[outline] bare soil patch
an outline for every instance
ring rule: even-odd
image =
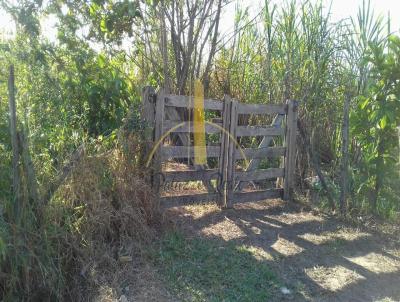
[[[229,242],[248,247],[255,259],[268,264],[288,290],[275,289],[272,301],[400,301],[400,244],[398,228],[393,228],[390,236],[382,234],[374,228],[351,225],[313,211],[305,211],[301,206],[279,200],[269,200],[255,203],[237,204],[233,210],[221,210],[216,206],[211,204],[170,207],[165,213],[177,228],[183,231],[188,238],[195,237],[209,238],[222,244]]]

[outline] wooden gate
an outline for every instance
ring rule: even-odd
[[[220,206],[231,207],[236,202],[256,201],[271,198],[289,199],[293,185],[295,162],[297,117],[297,101],[288,101],[284,104],[243,104],[225,95],[224,100],[204,99],[204,107],[206,119],[205,128],[207,145],[206,150],[209,165],[199,166],[193,165],[194,152],[193,143],[193,97],[163,93],[163,89],[156,93],[152,87],[145,87],[142,94],[143,104],[142,116],[149,129],[147,133],[149,162],[153,168],[153,185],[163,202],[171,202],[190,203],[204,201],[216,201]],[[204,192],[194,194],[174,195],[160,189],[165,183],[186,182],[201,181],[205,188]],[[186,164],[187,169],[177,169],[171,165],[171,160]],[[262,183],[268,183],[270,187],[261,189]],[[278,166],[273,167],[271,162]]]

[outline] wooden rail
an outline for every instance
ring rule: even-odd
[[[284,156],[286,152],[286,148],[284,147],[265,147],[263,148],[253,148],[237,149],[235,152],[235,158],[238,159],[257,159],[270,158],[274,158]],[[243,155],[244,153],[245,157]]]
[[[165,95],[165,106],[170,106],[174,107],[187,108],[193,109],[194,104],[193,99],[192,97],[179,95],[175,95],[167,94],[169,95]],[[223,107],[223,102],[218,100],[210,99],[205,99],[204,102],[204,109],[209,110],[211,110],[222,111]]]
[[[209,169],[211,170],[196,170],[174,171],[164,171],[163,174],[165,178],[165,181],[184,182],[189,181],[193,181],[207,179],[214,179],[218,178],[218,170],[214,169]]]
[[[194,126],[194,122],[185,122],[179,121],[165,120],[164,123],[164,127],[163,125],[164,132],[168,132],[169,131],[177,133],[186,133],[190,132],[193,133]],[[209,134],[217,133],[221,132],[221,129],[217,127],[222,125],[219,123],[214,123],[218,126],[215,126],[210,124],[206,124],[205,127],[205,132]]]
[[[267,169],[258,170],[250,171],[242,171],[236,172],[236,177],[234,178],[238,181],[251,181],[268,179],[282,177],[284,176],[284,169],[282,168],[271,168]]]
[[[161,151],[163,160],[165,160],[173,158],[193,158],[194,156],[194,148],[192,147],[188,148],[187,146],[161,146]],[[220,155],[220,146],[208,146],[206,147],[207,157],[210,158],[215,157],[219,157]]]
[[[237,110],[238,114],[258,114],[262,115],[269,114],[271,115],[276,114],[286,114],[287,112],[287,105],[285,104],[250,104],[238,103],[238,107]]]
[[[233,200],[235,202],[250,202],[263,200],[273,198],[281,198],[283,193],[283,189],[270,189],[268,190],[257,191],[249,192],[242,192],[234,193]]]
[[[267,126],[264,127],[260,126],[237,126],[236,128],[236,132],[237,136],[281,136],[285,134],[284,129]]]

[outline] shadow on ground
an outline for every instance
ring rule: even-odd
[[[299,206],[279,200],[270,200],[256,203],[238,204],[235,209],[222,211],[213,205],[196,205],[171,207],[166,212],[171,221],[189,238],[206,238],[223,247],[228,243],[240,247],[244,246],[259,263],[266,264],[275,272],[281,285],[290,290],[283,294],[280,287],[273,289],[271,301],[400,301],[400,255],[399,242],[370,231],[343,224],[336,220],[303,210]]]

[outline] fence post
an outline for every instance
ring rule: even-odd
[[[294,184],[295,163],[296,147],[297,118],[298,102],[292,100],[288,100],[287,103],[288,108],[287,109],[286,128],[285,139],[285,143],[286,151],[284,165],[285,163],[284,172],[283,199],[288,200],[290,199]]]
[[[146,124],[150,126],[154,129],[155,106],[154,102],[155,92],[154,88],[151,86],[145,86],[142,90],[142,118]],[[149,134],[145,136],[148,137],[152,140],[153,139],[152,135],[151,138]]]
[[[163,128],[165,113],[165,96],[164,89],[160,89],[157,94],[156,98],[155,111],[155,118],[154,137],[154,141],[153,148],[156,147],[157,149],[154,156],[154,162],[153,187],[158,195],[160,191],[161,179],[161,165],[162,161],[161,154],[162,142],[159,141],[162,139],[163,132]]]
[[[222,128],[225,130],[221,132],[220,146],[219,169],[220,182],[217,184],[219,193],[219,206],[223,207],[227,205],[226,194],[226,188],[228,177],[227,179],[228,163],[228,156],[229,134],[228,136],[229,130],[230,120],[231,114],[230,116],[231,98],[227,95],[225,95],[223,100],[222,121]]]
[[[142,102],[141,119],[144,124],[145,129],[144,130],[144,148],[142,156],[143,156],[142,161],[146,163],[154,143],[155,114],[155,96],[156,96],[154,88],[151,86],[145,86],[142,90]],[[152,184],[152,174],[146,174],[146,181]]]
[[[232,100],[230,104],[230,108],[229,113],[230,117],[230,121],[228,129],[228,136],[229,142],[227,156],[227,187],[226,208],[233,208],[233,197],[235,185],[235,158],[236,140],[236,136],[237,120],[238,116],[237,111],[237,104],[238,104],[236,100]]]
[[[145,154],[148,154],[149,148],[151,148],[150,144],[153,143],[154,139],[155,114],[155,89],[151,86],[145,86],[142,91],[142,109],[141,114],[142,120],[145,124],[146,129],[145,130],[146,150]]]

